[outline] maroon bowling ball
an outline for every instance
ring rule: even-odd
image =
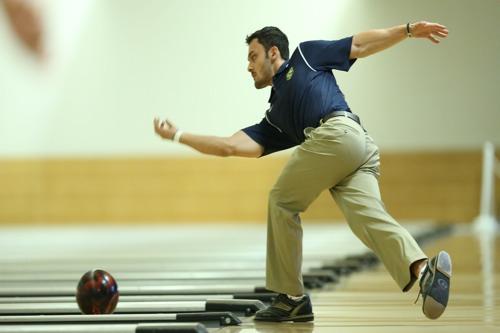
[[[77,286],[76,301],[82,313],[87,314],[110,314],[115,310],[119,297],[118,286],[111,274],[103,270],[98,269],[86,272],[81,278]]]

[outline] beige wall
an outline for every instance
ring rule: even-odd
[[[81,156],[194,154],[191,150],[161,142],[152,134],[151,121],[155,115],[168,116],[184,129],[196,132],[226,135],[260,120],[267,105],[268,89],[256,91],[246,70],[246,48],[244,36],[265,25],[278,25],[289,35],[292,50],[302,40],[339,38],[374,27],[385,27],[420,19],[442,22],[450,28],[450,37],[439,46],[423,40],[409,40],[383,53],[359,60],[349,73],[336,73],[349,102],[384,151],[478,149],[487,138],[500,145],[500,126],[498,90],[499,76],[498,0],[424,0],[420,1],[392,0],[241,1],[229,0],[204,1],[200,0],[136,0],[70,1],[39,1],[45,17],[49,59],[44,63],[37,63],[15,40],[5,21],[4,12],[0,13],[0,156]]]

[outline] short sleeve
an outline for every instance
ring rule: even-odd
[[[285,134],[279,131],[275,128],[269,124],[264,117],[261,122],[257,124],[247,127],[241,130],[245,133],[253,140],[259,144],[264,147],[264,151],[262,155],[263,156],[279,151],[287,149],[297,145],[289,139]]]
[[[349,59],[351,50],[352,40],[353,36],[342,39],[331,41],[320,40],[303,42],[299,46],[300,53],[308,66],[315,70],[330,70],[334,69],[344,71],[348,71],[354,63],[356,59]]]

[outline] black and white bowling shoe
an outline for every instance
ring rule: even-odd
[[[449,297],[450,285],[450,281],[452,273],[452,264],[451,259],[448,253],[444,251],[440,251],[438,255],[429,260],[420,279],[420,293],[423,297],[423,302],[422,309],[425,316],[430,319],[436,319],[440,317],[447,307]]]
[[[254,319],[257,321],[276,322],[283,322],[287,321],[300,322],[314,321],[314,315],[312,311],[312,306],[310,298],[308,295],[304,295],[300,300],[296,301],[292,300],[285,294],[279,294],[269,307],[257,312]]]

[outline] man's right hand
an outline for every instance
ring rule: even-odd
[[[224,157],[230,156],[251,157],[258,158],[264,153],[264,147],[257,143],[241,130],[228,137],[223,137],[199,135],[183,132],[179,142],[189,146],[202,153],[212,155]],[[157,135],[165,139],[172,140],[178,130],[178,128],[168,120],[160,121],[160,118],[154,118],[154,129]]]
[[[173,125],[174,124],[167,120],[162,121],[158,118],[154,118],[154,129],[156,133],[156,134],[165,139],[167,139],[172,140],[177,130],[177,127]]]

